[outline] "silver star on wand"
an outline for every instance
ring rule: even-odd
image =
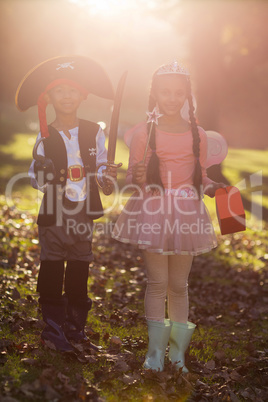
[[[154,123],[158,125],[158,119],[164,115],[162,114],[160,114],[157,107],[154,107],[153,111],[151,112],[146,112],[146,113],[148,117],[147,123]]]

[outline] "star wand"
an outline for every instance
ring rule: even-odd
[[[151,123],[150,126],[149,130],[148,137],[144,153],[142,162],[145,163],[145,161],[147,153],[150,140],[152,132],[153,127],[153,123],[154,124],[158,125],[158,119],[164,115],[162,114],[160,114],[156,105],[152,111],[153,112],[147,112],[145,113],[149,116],[148,117],[147,123]]]

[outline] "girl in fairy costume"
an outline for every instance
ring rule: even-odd
[[[209,179],[206,174],[207,146],[207,136],[205,131],[196,124],[190,81],[188,72],[176,62],[160,67],[153,75],[149,101],[149,124],[141,123],[126,133],[126,141],[130,147],[129,165],[126,180],[134,185],[135,191],[129,200],[117,221],[112,236],[120,241],[138,245],[143,251],[148,281],[145,296],[145,313],[148,325],[149,345],[144,364],[145,369],[163,370],[166,349],[169,342],[169,360],[186,373],[185,352],[189,344],[196,325],[188,321],[189,306],[188,301],[188,277],[192,266],[193,256],[207,252],[218,245],[209,215],[202,200],[204,193],[214,198],[216,189],[226,186],[222,183],[216,183]],[[165,304],[167,296],[168,318],[165,317]]]

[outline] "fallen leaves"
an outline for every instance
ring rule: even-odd
[[[15,401],[20,400],[90,401],[99,402],[106,400],[102,397],[109,392],[127,402],[134,395],[140,401],[169,401],[183,399],[191,401],[263,401],[268,399],[267,385],[268,381],[267,362],[267,292],[268,274],[266,270],[253,270],[250,255],[257,254],[258,239],[252,239],[246,234],[230,237],[216,256],[212,253],[195,258],[189,282],[190,307],[190,320],[198,325],[185,363],[192,371],[188,374],[181,374],[166,358],[165,371],[161,373],[144,370],[142,366],[147,348],[146,324],[143,314],[143,302],[146,280],[141,252],[129,245],[118,243],[103,234],[96,234],[93,244],[96,261],[90,267],[91,284],[89,289],[95,298],[92,313],[100,326],[95,330],[88,325],[85,330],[92,342],[102,343],[103,349],[92,349],[89,342],[75,345],[75,358],[61,355],[48,345],[40,347],[39,341],[40,333],[44,325],[40,316],[36,291],[39,256],[37,231],[32,218],[26,214],[21,215],[5,207],[3,214],[5,225],[0,227],[0,236],[2,241],[0,282],[1,314],[0,365],[2,370],[0,392],[0,398],[11,398]],[[12,359],[19,372],[15,381],[7,371]],[[265,253],[257,258],[262,266],[268,262]],[[236,256],[235,264],[229,264],[227,258]],[[138,325],[146,330],[142,333],[134,332]],[[244,254],[245,249],[249,256],[249,261],[245,263]]]

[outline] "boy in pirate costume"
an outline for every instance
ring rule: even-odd
[[[77,109],[89,93],[108,99],[113,99],[113,89],[108,77],[100,65],[91,59],[80,56],[58,57],[43,62],[29,72],[19,85],[16,96],[16,106],[23,111],[37,104],[40,123],[40,130],[33,153],[34,157],[29,172],[33,187],[43,191],[44,195],[37,220],[41,250],[40,260],[41,260],[37,286],[43,319],[46,325],[41,335],[41,339],[51,341],[59,351],[69,352],[74,351],[70,341],[78,342],[87,340],[84,331],[87,315],[92,303],[87,294],[87,283],[89,271],[89,264],[93,259],[91,247],[93,221],[104,214],[95,178],[96,165],[106,162],[105,136],[99,124],[77,118]],[[53,104],[56,116],[54,122],[47,126],[46,119],[46,104]],[[99,173],[109,183],[116,179],[116,168],[112,167]],[[84,228],[88,229],[86,234]]]

